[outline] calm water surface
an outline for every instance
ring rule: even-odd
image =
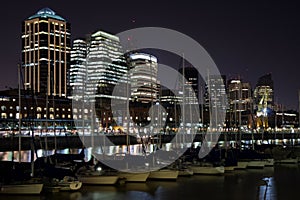
[[[48,199],[85,200],[112,199],[139,200],[143,199],[148,200],[170,200],[183,199],[188,200],[211,199],[223,199],[238,200],[243,199],[247,200],[258,199],[270,199],[275,200],[300,199],[300,165],[295,164],[285,165],[280,164],[273,167],[269,167],[264,169],[251,169],[235,171],[226,174],[222,176],[213,176],[195,175],[191,177],[179,177],[175,182],[165,181],[149,181],[145,183],[129,183],[119,186],[83,186],[79,192],[64,192],[49,194],[43,194],[36,196],[0,196],[0,199],[4,199],[8,200],[13,199],[35,200]]]

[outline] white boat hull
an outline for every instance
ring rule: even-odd
[[[298,162],[298,158],[287,158],[289,159],[285,159],[277,160],[276,162],[283,164],[297,164]]]
[[[179,174],[179,171],[177,170],[160,170],[156,171],[151,171],[149,177],[147,178],[152,179],[169,180],[176,180]]]
[[[237,164],[237,166],[235,166],[235,169],[246,169],[248,164],[248,162],[243,161],[239,161]]]
[[[146,181],[150,174],[150,172],[133,173],[125,172],[119,172],[118,175],[121,178],[125,178],[125,181],[128,182],[146,182]]]
[[[226,166],[224,167],[225,171],[229,171],[227,172],[232,171],[234,170],[236,166]]]
[[[0,188],[0,194],[40,194],[43,188],[43,184],[19,184],[15,185],[11,184],[13,185],[2,185]]]
[[[192,176],[194,174],[192,170],[190,169],[180,169],[179,172],[178,176]]]
[[[270,167],[274,166],[274,159],[266,159],[265,162],[265,167]]]
[[[97,176],[82,176],[78,177],[78,180],[83,184],[100,185],[112,185],[116,184],[119,178],[118,176],[109,176],[99,175]]]
[[[258,161],[249,161],[247,167],[248,168],[260,168],[261,169],[265,167],[265,161],[264,160],[260,160]]]
[[[188,167],[193,171],[194,174],[198,174],[215,175],[219,175],[224,174],[225,170],[226,169],[222,166],[217,167],[203,166],[192,166]]]

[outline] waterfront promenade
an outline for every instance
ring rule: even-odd
[[[21,150],[30,150],[34,146],[35,149],[46,149],[50,150],[53,149],[78,148],[82,148],[83,144],[79,136],[77,135],[51,136],[33,136],[35,137],[21,135]],[[298,140],[296,140],[300,138],[300,133],[280,132],[274,133],[252,133],[225,132],[220,134],[219,141],[258,141],[256,140],[273,141],[278,140],[290,142],[293,139],[297,145]],[[127,145],[127,135],[106,135],[100,134],[95,136],[91,140],[91,136],[85,136],[86,141],[92,141],[97,145],[105,145],[103,137],[107,137],[114,145]],[[7,151],[17,151],[19,148],[19,136],[11,136],[9,137],[0,137],[0,152]],[[160,134],[162,135],[157,135],[147,138],[148,142],[155,143],[170,143],[174,138],[175,134]],[[194,142],[201,142],[207,133],[198,133],[195,135],[189,135],[190,137],[194,137]],[[141,144],[141,139],[133,136],[129,136],[129,140],[131,145],[137,144]],[[84,147],[89,147],[93,144],[86,142]],[[217,134],[213,135],[214,136],[218,136]]]

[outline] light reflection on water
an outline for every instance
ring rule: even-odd
[[[46,199],[85,200],[112,199],[117,200],[121,199],[128,200],[172,200],[179,199],[194,200],[205,199],[240,200],[238,199],[249,200],[261,199],[272,200],[299,199],[299,191],[300,169],[298,164],[285,165],[281,164],[273,167],[267,167],[264,169],[258,169],[236,170],[221,176],[213,176],[195,175],[191,177],[180,177],[175,181],[148,181],[145,183],[127,183],[123,185],[113,186],[83,186],[80,191],[70,193],[68,192],[50,193],[33,196],[26,196],[18,198],[17,196],[7,196],[1,195],[0,198],[8,200],[23,199],[30,199],[34,200],[41,199]],[[269,181],[267,186],[265,181]]]
[[[85,161],[86,161],[90,160],[92,156],[92,152],[99,154],[113,155],[123,153],[127,153],[127,147],[126,145],[122,145],[120,146],[104,146],[84,149],[85,155]],[[18,161],[19,156],[18,158],[19,152],[14,150],[13,154],[10,150],[9,152],[0,152],[0,160],[6,160],[4,161],[12,160],[12,153],[14,156],[14,161]],[[142,144],[138,144],[134,145],[130,145],[129,150],[131,155],[142,155],[143,153],[143,148]],[[38,155],[34,154],[34,159],[35,161],[37,157],[42,157],[46,156],[53,155],[55,151],[53,150],[44,150],[41,149],[37,150],[37,154]],[[24,162],[31,162],[31,151],[29,150],[27,151],[21,151],[21,161]],[[81,149],[61,149],[56,151],[57,153],[68,154],[79,154],[81,151]],[[154,151],[157,147],[159,145],[155,144],[149,144],[145,146],[145,150],[150,153]],[[161,149],[166,151],[170,151],[171,149],[175,147],[175,145],[170,143],[166,143],[168,144],[163,144]],[[197,146],[200,142],[196,142],[195,145]],[[192,144],[188,144],[189,146]]]
[[[120,153],[127,153],[127,145],[121,145],[119,146],[107,146],[95,147],[94,149],[90,148],[85,149],[85,161],[89,161],[92,155],[92,151],[99,155],[104,153],[108,155],[114,155]],[[300,144],[300,139],[287,140],[285,139],[281,140],[277,139],[268,141],[256,140],[255,143],[259,144],[266,143],[279,145],[284,143],[289,145],[294,144]],[[14,161],[18,162],[19,154],[18,150],[13,152],[8,151],[6,152],[0,152],[0,160],[8,161],[12,160],[12,155],[14,155]],[[142,144],[137,144],[135,145],[130,145],[129,150],[131,155],[142,155],[144,150]],[[36,154],[34,154],[34,161],[38,157],[42,157],[46,156],[53,155],[55,151],[53,150],[48,150],[38,149]],[[31,151],[29,150],[27,151],[21,151],[21,162],[31,162]],[[70,154],[68,153],[75,154],[80,153],[81,149],[59,149],[56,153]],[[154,151],[158,146],[158,144],[148,144],[144,145],[145,151],[150,153]],[[162,150],[169,151],[175,148],[177,144],[171,143],[162,144]],[[223,142],[219,142],[221,147],[230,146],[230,144],[233,144],[237,141],[231,141]],[[243,139],[242,143],[248,145],[252,145],[252,141],[244,141]],[[196,142],[194,144],[196,148],[201,142]],[[191,146],[190,142],[189,144],[186,146]]]

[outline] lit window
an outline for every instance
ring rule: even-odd
[[[6,110],[6,106],[1,106],[1,110],[4,111]]]

